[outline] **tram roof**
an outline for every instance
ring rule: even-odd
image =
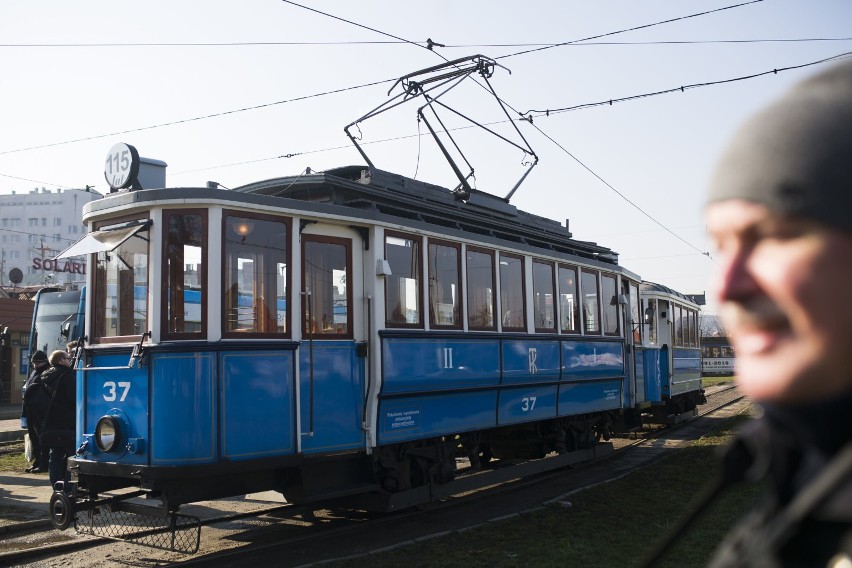
[[[690,297],[664,285],[658,283],[647,281],[643,281],[640,285],[640,292],[655,292],[665,294],[673,295],[684,301],[686,303],[693,305],[697,307],[699,305]]]
[[[573,239],[569,229],[556,221],[519,210],[505,199],[474,189],[467,200],[459,199],[457,194],[446,188],[365,166],[348,166],[319,172],[270,179],[249,184],[229,190],[207,187],[162,188],[115,192],[100,200],[84,205],[84,220],[101,217],[109,211],[156,202],[166,199],[201,201],[234,200],[242,203],[304,210],[311,214],[330,214],[357,217],[365,221],[384,222],[453,235],[478,235],[481,242],[513,243],[520,249],[539,250],[586,259],[590,265],[613,270],[637,280],[641,278],[618,263],[618,253],[596,243]]]
[[[618,265],[618,253],[596,243],[573,239],[570,231],[559,222],[519,210],[505,199],[474,189],[467,200],[460,200],[456,193],[446,188],[365,166],[347,166],[317,173],[271,179],[237,187],[234,191],[325,203],[366,210],[373,210],[395,218],[401,218],[452,228],[597,260],[612,265]]]

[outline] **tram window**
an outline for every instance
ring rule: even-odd
[[[618,300],[616,282],[616,278],[610,275],[602,274],[601,279],[601,289],[602,307],[603,329],[605,335],[614,335],[616,336],[620,334],[620,328],[618,314]]]
[[[404,327],[422,327],[421,278],[421,244],[419,239],[410,236],[387,233],[385,240],[385,259],[390,266],[391,274],[385,277],[385,317],[387,326]]]
[[[163,257],[164,285],[163,297],[164,339],[193,339],[205,337],[206,329],[206,298],[207,294],[206,273],[207,243],[207,210],[175,210],[164,212],[164,249]]]
[[[287,299],[288,235],[288,222],[273,217],[252,215],[226,211],[223,220],[224,249],[223,266],[223,301],[222,326],[223,336],[239,337],[246,333],[272,335],[283,335],[287,333]]]
[[[629,288],[629,293],[631,316],[631,324],[633,335],[633,340],[636,345],[641,344],[641,339],[642,321],[640,317],[640,305],[638,284],[630,283]]]
[[[684,346],[689,347],[692,345],[691,340],[692,333],[691,324],[691,311],[687,308],[683,308],[683,340]]]
[[[470,329],[481,330],[496,330],[496,322],[494,316],[495,291],[494,257],[493,252],[474,249],[468,246],[466,253],[468,324]]]
[[[576,268],[560,265],[558,270],[559,276],[560,311],[561,325],[561,329],[563,333],[579,333],[580,309],[578,298],[578,289],[577,272]]]
[[[649,345],[657,345],[658,341],[657,326],[656,300],[652,299],[647,299],[646,318],[645,320],[648,325],[647,341]]]
[[[303,235],[303,283],[305,295],[305,314],[303,332],[306,336],[328,336],[336,338],[348,338],[352,336],[351,313],[352,286],[351,281],[351,244],[349,240],[311,235]]]
[[[431,324],[436,327],[461,328],[461,320],[460,257],[458,245],[434,242],[429,243],[429,256],[428,260],[429,272],[429,299]]]
[[[92,313],[93,317],[92,336],[104,341],[139,336],[148,330],[147,316],[148,282],[149,230],[147,226],[142,226],[139,230],[133,232],[132,236],[113,249],[96,253],[95,259],[94,284]],[[110,231],[110,225],[102,225],[96,228],[100,231]]]
[[[524,276],[523,257],[507,254],[500,254],[499,260],[500,274],[500,303],[502,327],[503,331],[519,331],[525,329],[524,293]]]
[[[691,345],[698,348],[699,344],[698,315],[696,311],[692,311],[691,316],[692,322],[691,326],[692,334]]]
[[[581,270],[581,283],[583,298],[583,316],[584,330],[586,334],[598,335],[601,333],[600,320],[600,308],[598,280],[598,272]]]
[[[533,260],[533,309],[534,323],[536,331],[555,331],[556,326],[555,322],[554,289],[554,269],[552,264]]]
[[[674,323],[675,323],[675,346],[684,346],[683,335],[683,323],[682,306],[672,306]]]

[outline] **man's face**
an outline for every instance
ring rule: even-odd
[[[852,235],[823,227],[811,221],[795,220],[772,213],[764,206],[742,200],[728,200],[712,204],[705,210],[708,229],[717,249],[713,286],[723,319],[735,351],[737,381],[743,393],[756,399],[787,404],[801,404],[826,400],[852,389]]]

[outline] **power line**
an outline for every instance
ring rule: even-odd
[[[0,177],[4,177],[39,184],[43,186],[49,186],[59,187],[67,189],[76,189],[71,186],[42,181],[21,177],[0,173]]]
[[[386,32],[337,16],[294,2],[291,0],[282,0],[282,2],[307,10],[314,12],[321,15],[353,25],[397,40],[406,43],[431,50],[430,47],[420,45],[416,42],[402,38]],[[431,44],[431,40],[426,40]]]
[[[560,108],[543,110],[531,109],[522,114],[522,116],[546,116],[576,110],[608,105],[633,100],[677,92],[684,92],[692,89],[736,82],[760,77],[785,71],[803,68],[832,61],[850,56],[852,52],[846,52],[834,56],[798,65],[783,67],[749,75],[714,81],[685,85],[672,88],[624,97]]]
[[[308,42],[304,41],[296,42],[142,42],[120,43],[35,43],[13,44],[0,44],[0,48],[53,48],[57,47],[66,48],[133,47],[224,47],[279,46],[332,46],[337,45],[341,46],[362,45],[394,45],[404,43],[412,43],[405,40],[399,41],[326,41]],[[419,43],[428,43],[424,41]]]
[[[597,35],[575,40],[532,49],[521,51],[515,53],[502,56],[494,59],[502,59],[536,52],[586,41],[619,34],[648,28],[664,24],[698,17],[761,2],[764,0],[752,0],[715,9],[660,21]]]
[[[69,140],[10,150],[0,151],[0,155],[4,155],[87,141],[114,136],[172,126],[254,110],[335,94],[395,81],[397,78],[393,78],[318,93],[247,107],[163,123],[130,129]]]
[[[638,211],[667,232],[691,248],[703,255],[712,258],[708,252],[701,250],[675,233],[635,203],[604,179],[578,158],[558,142],[533,124],[533,127],[571,158],[619,196]]]
[[[428,49],[429,41],[413,41],[405,39],[393,41],[337,41],[257,42],[143,42],[121,43],[38,43],[0,44],[0,48],[113,48],[136,47],[244,47],[267,46],[301,47],[306,46],[337,46],[414,44]],[[837,37],[833,38],[771,38],[708,40],[673,40],[606,42],[597,42],[582,40],[575,40],[565,43],[544,42],[540,43],[495,43],[473,44],[441,44],[440,47],[451,49],[530,47],[572,47],[595,46],[687,45],[726,44],[830,42],[852,41],[852,37]]]

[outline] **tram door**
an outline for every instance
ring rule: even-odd
[[[361,237],[353,230],[316,224],[307,227],[301,234],[301,341],[299,347],[300,420],[301,444],[303,453],[338,451],[360,448],[364,445],[363,421],[365,369],[366,364],[362,321],[364,317],[361,256],[363,248]]]
[[[673,307],[670,302],[663,300],[659,300],[659,327],[659,345],[661,346],[660,365],[661,379],[663,387],[663,394],[671,394],[668,392],[671,382],[671,375],[673,371],[674,341],[673,327],[674,315],[672,311]]]

